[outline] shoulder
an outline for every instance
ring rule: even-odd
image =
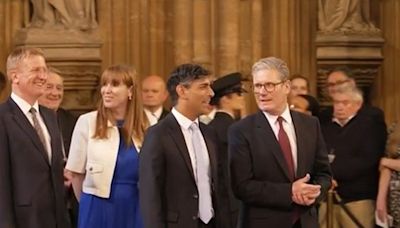
[[[242,119],[238,121],[237,121],[231,125],[230,129],[236,130],[245,131],[249,130],[254,129],[255,125],[257,125],[257,122],[263,121],[263,117],[265,122],[266,121],[267,121],[264,115],[261,111],[257,112],[257,113],[249,115]]]

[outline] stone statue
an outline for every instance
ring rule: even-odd
[[[319,31],[331,32],[335,31],[350,32],[377,31],[379,31],[371,21],[370,18],[370,0],[319,0],[318,4],[319,4],[318,18],[319,26]]]
[[[92,29],[97,27],[95,5],[95,0],[31,0],[33,8],[33,14],[31,22],[30,27],[37,28],[53,28],[62,27],[66,29],[77,29],[85,31]]]

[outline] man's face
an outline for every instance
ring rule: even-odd
[[[308,94],[308,90],[307,81],[301,78],[296,78],[292,80],[291,81],[291,96],[304,95]]]
[[[150,76],[145,79],[144,80],[142,84],[142,94],[143,104],[145,107],[152,108],[157,108],[162,106],[166,99],[168,95],[166,89],[164,81],[160,78],[155,76]]]
[[[26,101],[32,101],[33,104],[40,96],[44,94],[46,88],[47,72],[47,68],[45,60],[42,56],[30,56],[23,60],[16,68],[16,69],[12,75],[13,90]]]
[[[255,98],[259,109],[265,112],[269,113],[273,115],[280,115],[284,110],[287,104],[287,97],[290,91],[290,81],[282,81],[279,73],[275,70],[261,70],[253,74],[253,83]]]
[[[356,101],[352,99],[350,95],[345,93],[334,93],[332,98],[333,100],[333,110],[334,108],[333,116],[339,120],[340,121],[345,121],[352,116],[356,115],[356,114],[361,107],[362,103],[360,101]]]
[[[57,110],[62,102],[64,90],[63,84],[63,80],[61,76],[53,72],[49,72],[45,91],[43,95],[39,98],[39,103],[44,106],[54,110]]]
[[[192,116],[197,117],[201,115],[209,113],[209,103],[211,99],[215,95],[211,87],[211,82],[210,77],[205,77],[192,81],[188,86],[181,85],[182,92],[179,98],[184,100],[185,110],[189,111]]]
[[[336,92],[338,86],[340,86],[346,83],[352,83],[352,81],[342,72],[334,72],[330,74],[329,74],[327,79],[327,83],[328,95],[332,98],[334,93]]]

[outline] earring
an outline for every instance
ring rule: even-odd
[[[128,95],[128,99],[131,100],[132,100],[132,95]]]

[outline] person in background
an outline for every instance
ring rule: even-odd
[[[48,68],[48,76],[44,93],[38,100],[39,104],[50,109],[54,110],[57,114],[58,124],[63,142],[63,155],[66,162],[66,158],[67,159],[70,146],[71,139],[73,131],[77,118],[70,112],[60,107],[61,103],[63,99],[64,91],[64,86],[63,79],[55,68]],[[78,203],[73,192],[71,181],[71,173],[64,169],[64,173],[66,192],[66,200],[69,217],[72,227],[77,227],[78,211]]]
[[[144,109],[146,115],[149,121],[151,126],[154,125],[166,116],[170,112],[163,108],[163,104],[166,100],[168,96],[168,93],[166,89],[166,85],[164,80],[161,77],[154,75],[145,78],[142,82],[142,97]]]
[[[393,227],[400,227],[400,126],[398,122],[390,129],[389,134],[386,146],[386,156],[380,160],[380,174],[379,187],[376,205],[377,214],[379,219],[384,222],[388,222],[388,214],[393,218]]]
[[[309,82],[307,78],[301,75],[297,74],[293,75],[292,75],[290,79],[291,84],[291,88],[290,97],[301,95],[309,94]]]
[[[331,174],[328,160],[328,156],[318,121],[316,118],[298,112],[290,111],[287,99],[290,93],[289,70],[286,63],[281,59],[273,57],[262,58],[254,64],[252,68],[253,88],[257,104],[260,111],[233,124],[230,128],[228,134],[228,148],[230,159],[230,171],[232,187],[235,196],[244,203],[241,209],[242,220],[239,225],[244,228],[285,227],[318,228],[317,212],[315,207],[326,194],[331,184]]]
[[[0,70],[0,103],[2,103],[8,95],[6,94],[7,92],[7,80],[8,82],[6,75],[4,75]]]
[[[228,153],[227,149],[228,145],[228,141],[227,137],[228,129],[235,121],[235,112],[242,110],[245,105],[245,101],[242,93],[248,92],[242,87],[242,76],[240,73],[236,72],[221,77],[214,81],[212,88],[215,94],[212,98],[210,104],[217,107],[215,116],[208,125],[214,128],[217,134],[218,142],[219,144],[218,159],[221,165],[222,170],[220,180],[224,180],[225,182],[222,189],[223,196],[229,196],[229,206],[231,214],[230,227],[236,227],[237,225],[240,202],[234,197],[229,180],[228,171]]]
[[[16,47],[7,58],[7,76],[11,82],[12,94],[6,102],[0,105],[0,218],[0,227],[9,228],[68,228],[67,214],[64,201],[63,165],[62,142],[55,113],[51,110],[38,104],[38,98],[43,95],[46,87],[47,73],[47,67],[43,50],[31,47]]]
[[[97,110],[80,116],[76,124],[73,134],[66,169],[72,172],[72,182],[76,197],[80,200],[78,226],[82,228],[113,227],[122,227],[143,228],[142,219],[139,207],[138,179],[139,151],[141,147],[147,125],[141,102],[140,86],[136,72],[132,67],[121,65],[116,65],[107,68],[103,73],[100,80],[101,92],[101,98]]]
[[[224,227],[229,216],[229,212],[225,208],[228,204],[223,202],[220,189],[220,182],[218,174],[217,139],[214,131],[207,126],[199,122],[199,116],[207,112],[210,100],[214,93],[211,87],[211,81],[210,72],[198,64],[182,64],[175,68],[167,81],[167,86],[173,107],[172,111],[158,124],[150,128],[146,135],[140,157],[140,198],[145,227],[152,228],[215,228]]]
[[[354,86],[344,84],[337,88],[332,97],[333,103],[333,116],[330,122],[326,122],[321,125],[324,138],[327,144],[327,148],[334,157],[331,167],[334,178],[333,184],[334,188],[342,203],[342,207],[337,204],[333,206],[333,217],[334,227],[348,228],[357,227],[343,208],[346,207],[354,216],[361,225],[366,228],[373,228],[375,225],[374,216],[377,193],[378,193],[379,171],[378,173],[379,162],[385,150],[386,134],[386,124],[382,125],[370,116],[362,113],[363,99],[362,92]],[[326,227],[325,212],[326,208],[323,203],[320,208],[320,217],[321,227]]]
[[[290,98],[289,103],[290,105],[290,109],[300,112],[310,115],[314,116],[318,116],[319,114],[319,104],[317,100],[313,96],[306,94],[307,95],[301,94],[303,95],[298,95]]]

